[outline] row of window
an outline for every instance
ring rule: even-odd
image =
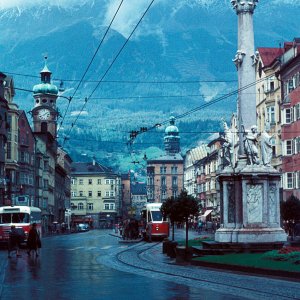
[[[283,178],[282,176],[283,182],[283,188],[286,189],[299,189],[300,187],[300,171],[296,171],[298,172],[291,172],[283,173]]]
[[[285,124],[289,124],[296,121],[300,119],[300,103],[299,103],[294,106],[289,108],[284,109],[283,114],[283,123]]]
[[[161,166],[160,169],[160,174],[167,174],[167,169],[169,169],[165,166]],[[177,174],[178,172],[178,167],[176,166],[171,166],[171,174]]]
[[[148,200],[154,200],[154,191],[153,189],[149,189],[147,192],[147,196]],[[161,200],[166,200],[168,197],[167,191],[165,190],[161,190],[160,199]],[[172,195],[175,199],[178,195],[178,191],[179,190],[175,189],[173,190],[172,191]]]
[[[292,92],[295,89],[299,86],[300,86],[300,74],[299,72],[292,76],[289,80],[288,80],[284,82],[284,92],[285,96]]]
[[[33,185],[33,174],[29,173],[27,173],[21,172],[20,175],[20,184],[29,185]]]
[[[161,193],[161,200],[166,200],[168,197],[167,191],[166,190],[162,190]],[[178,192],[175,188],[173,191],[172,189],[172,195],[175,199],[178,195]]]
[[[265,79],[265,84],[263,86],[265,94],[266,93],[273,92],[278,86],[278,82],[275,77],[276,76],[271,76],[273,77],[267,77],[269,78]],[[276,81],[276,86],[275,84]]]
[[[81,197],[85,196],[84,193],[85,195],[84,191],[80,191],[79,190],[78,195],[76,191],[72,191],[71,193],[72,197],[77,197],[77,196]],[[113,197],[115,196],[115,192],[113,191],[106,191],[105,193],[105,197]],[[89,197],[93,197],[93,193],[92,191],[88,191],[88,195],[87,196]],[[102,192],[101,191],[97,191],[97,197],[101,197],[102,196]]]
[[[115,210],[115,204],[113,203],[106,203],[105,205],[104,203],[103,209],[106,210]],[[94,210],[94,207],[93,203],[87,203],[86,208],[86,209],[92,211],[90,210]],[[77,206],[77,210],[84,210],[84,203],[80,202]],[[74,203],[71,203],[71,207],[76,207]]]
[[[113,185],[115,184],[115,180],[113,179],[105,179],[105,184],[108,185]],[[74,185],[76,184],[76,178],[72,178],[71,180],[71,184]],[[78,185],[83,185],[84,183],[84,179],[79,179],[78,183],[80,184]],[[88,180],[88,184],[91,185],[93,184],[93,179],[86,179]],[[100,185],[102,181],[100,180],[102,179],[95,179],[95,181],[96,181],[98,185]]]
[[[166,177],[162,176],[161,179],[161,184],[162,188],[164,186],[165,188],[167,184]],[[173,176],[172,179],[172,185],[173,187],[178,185],[178,183],[177,176]]]
[[[217,168],[217,160],[214,160],[212,161],[205,166],[206,170],[206,175],[208,175],[212,173],[216,172]]]
[[[283,147],[282,151],[283,155],[291,155],[295,154],[300,153],[300,137],[297,137],[297,138],[289,140],[286,140],[282,141],[282,147]]]

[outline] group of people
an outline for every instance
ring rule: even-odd
[[[24,242],[25,236],[25,234],[22,228],[17,228],[13,224],[9,233],[8,248],[8,258],[12,258],[11,253],[14,252],[16,253],[16,257],[20,257],[21,256],[20,251],[20,245]],[[33,223],[27,237],[27,255],[30,256],[32,251],[35,253],[36,257],[39,256],[38,249],[41,248],[41,241],[39,232],[37,229],[37,224]]]
[[[126,220],[122,221],[124,222],[119,223],[119,229],[120,235],[124,238],[122,239],[128,240],[135,239],[139,238],[140,234],[139,229],[139,223],[137,220],[133,219],[130,219]]]

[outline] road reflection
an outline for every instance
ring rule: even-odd
[[[119,271],[102,265],[96,262],[99,255],[109,255],[111,250],[115,247],[120,247],[116,238],[110,236],[102,231],[95,231],[86,233],[52,237],[43,239],[43,246],[39,257],[28,257],[24,251],[21,258],[13,258],[8,260],[2,290],[1,299],[9,300],[12,299],[24,300],[47,299],[87,299],[91,300],[95,299],[140,299],[144,300],[153,299],[218,299],[216,294],[208,295],[204,296],[200,290],[190,288],[186,286],[168,282],[153,278],[146,277]],[[227,299],[223,297],[221,299]]]

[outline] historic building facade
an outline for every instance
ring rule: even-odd
[[[19,150],[18,147],[19,135],[18,124],[19,112],[17,104],[14,103],[13,100],[15,94],[13,78],[7,76],[5,80],[6,81],[5,90],[5,98],[7,99],[9,108],[8,113],[8,136],[6,146],[6,152],[5,171],[7,183],[7,190],[6,192],[7,196],[5,205],[12,205],[15,201],[18,196],[22,193],[21,188],[19,184],[18,171]]]
[[[289,49],[284,54],[280,56],[280,60],[281,64],[279,73],[282,87],[281,92],[282,93],[281,100],[281,121],[282,125],[281,130],[282,152],[283,196],[283,200],[286,200],[292,193],[298,198],[300,198],[300,139],[299,135],[300,129],[300,39],[298,38],[289,44]]]
[[[142,209],[147,202],[147,185],[144,183],[136,182],[131,184],[131,205],[134,210],[134,214],[138,219],[141,214]]]
[[[57,222],[55,191],[55,172],[57,156],[57,146],[56,137],[57,119],[56,100],[58,96],[58,88],[51,83],[51,72],[48,68],[47,63],[47,59],[45,59],[45,65],[40,74],[41,82],[33,87],[34,107],[31,112],[33,120],[33,130],[36,141],[36,170],[36,202],[42,210],[42,214],[43,230],[47,231],[53,222]]]
[[[30,205],[37,206],[37,203],[35,203],[35,187],[34,183],[35,177],[35,139],[31,128],[26,115],[25,111],[20,111],[18,122],[19,132],[19,136],[18,149],[19,153],[18,166],[18,178],[19,180],[18,185],[20,188],[20,193],[15,204],[26,203],[26,205]]]
[[[273,154],[272,161],[272,166],[277,170],[281,169],[282,160],[281,159],[282,151],[280,135],[281,125],[280,119],[281,119],[280,111],[281,95],[281,86],[280,81],[277,76],[280,68],[280,62],[279,58],[284,51],[282,48],[258,48],[258,63],[256,68],[257,92],[256,102],[257,108],[257,120],[258,132],[262,133],[265,129],[273,137],[271,141]]]
[[[121,185],[121,177],[109,168],[102,165],[93,160],[91,163],[77,162],[73,162],[71,168],[71,209],[73,225],[80,223],[88,223],[95,228],[110,227],[116,220],[119,214],[118,209],[120,205],[121,197],[120,189]]]
[[[184,159],[184,188],[187,192],[190,196],[191,195],[197,199],[200,200],[199,196],[199,192],[197,180],[200,175],[201,170],[200,172],[201,167],[199,165],[199,161],[206,157],[207,155],[207,151],[208,149],[206,145],[202,145],[187,151],[185,156]]]
[[[0,72],[0,204],[1,206],[5,204],[6,200],[6,176],[5,172],[6,150],[6,145],[8,137],[8,112],[9,108],[8,106],[8,102],[5,96],[6,75]]]
[[[170,125],[165,130],[164,145],[165,143],[165,155],[153,159],[147,160],[147,192],[148,202],[162,202],[172,196],[177,197],[183,189],[183,158],[180,153],[180,140],[179,131],[175,124],[175,117],[170,117]]]
[[[54,213],[57,217],[57,221],[60,223],[66,223],[68,226],[70,221],[66,216],[66,212],[70,209],[71,191],[71,176],[70,178],[72,160],[66,151],[59,147],[57,154],[57,161],[55,169],[55,200],[56,198],[55,204]]]

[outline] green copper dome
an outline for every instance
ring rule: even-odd
[[[33,93],[36,94],[50,94],[57,95],[58,93],[58,89],[55,85],[51,84],[51,72],[48,68],[47,63],[47,56],[45,56],[45,63],[44,67],[41,71],[40,73],[41,75],[41,83],[34,86],[33,89]]]
[[[35,85],[33,88],[33,93],[36,94],[52,94],[57,95],[58,93],[58,89],[55,85],[48,83],[42,83]]]
[[[170,135],[175,134],[176,136],[179,132],[178,128],[177,127],[176,125],[175,127],[175,117],[170,117],[170,125],[165,129],[165,133],[166,135]]]

